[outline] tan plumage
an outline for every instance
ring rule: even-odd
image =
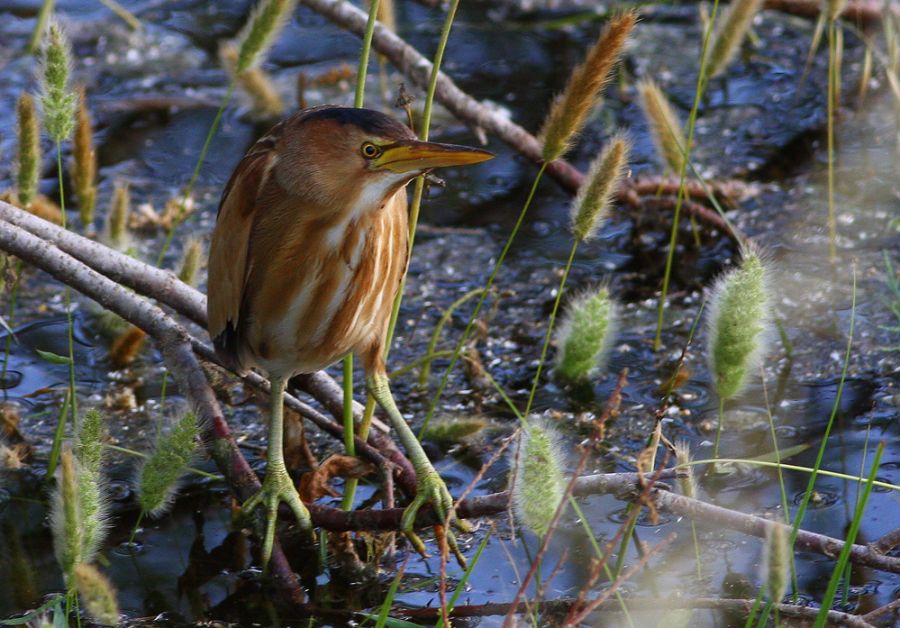
[[[326,106],[304,110],[285,120],[260,139],[240,162],[223,193],[210,249],[208,303],[209,332],[218,353],[238,371],[263,368],[273,385],[268,468],[262,492],[247,502],[246,511],[265,501],[269,518],[263,554],[265,563],[271,548],[277,502],[287,501],[304,527],[310,527],[309,517],[285,469],[281,450],[282,398],[285,381],[294,375],[324,369],[351,351],[361,357],[370,391],[385,409],[418,471],[419,490],[403,521],[409,531],[419,506],[432,501],[440,514],[448,511],[453,501],[393,402],[385,373],[384,344],[393,303],[408,262],[407,182],[435,167],[475,163],[493,156],[479,149],[417,141],[410,129],[376,111]]]

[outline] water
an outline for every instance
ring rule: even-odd
[[[884,88],[871,93],[861,111],[845,110],[837,129],[839,264],[829,270],[825,204],[823,58],[818,56],[802,89],[798,88],[812,23],[767,11],[757,29],[764,45],[730,71],[728,83],[714,82],[701,109],[695,155],[702,173],[751,178],[753,195],[729,216],[762,246],[775,267],[777,314],[794,348],[790,359],[776,337],[765,367],[765,389],[758,379],[727,411],[723,455],[748,458],[772,452],[768,405],[781,448],[808,445],[787,462],[811,467],[837,391],[850,320],[853,262],[857,278],[856,326],[847,379],[824,467],[852,475],[866,469],[879,439],[888,443],[878,480],[900,484],[900,451],[897,447],[897,333],[886,305],[884,250],[898,263],[896,105]],[[86,81],[97,126],[101,176],[99,212],[106,212],[114,181],[128,181],[136,202],[161,207],[187,179],[226,82],[215,59],[215,42],[238,31],[248,4],[128,2],[145,25],[143,34],[129,34],[99,3],[58,2],[75,42],[77,79]],[[624,305],[623,324],[606,372],[576,390],[548,380],[538,390],[535,409],[560,427],[570,448],[589,433],[579,413],[599,413],[623,367],[630,371],[620,414],[610,423],[604,452],[589,463],[590,472],[629,471],[651,428],[661,385],[669,379],[702,300],[702,289],[737,256],[732,242],[704,229],[699,249],[686,227],[679,248],[662,352],[651,351],[668,228],[666,214],[619,207],[594,243],[580,247],[569,283],[570,294],[605,282]],[[134,546],[128,544],[138,514],[130,488],[135,458],[115,453],[107,462],[113,484],[115,524],[102,552],[102,568],[117,585],[121,610],[133,624],[217,619],[266,625],[275,622],[268,590],[252,568],[252,547],[242,530],[231,530],[231,498],[221,484],[191,476],[171,516],[141,523]],[[67,370],[40,359],[35,349],[65,354],[65,322],[59,285],[34,271],[26,271],[16,317],[16,336],[3,384],[6,404],[22,416],[18,428],[35,453],[29,466],[3,475],[0,569],[13,585],[0,588],[0,617],[22,612],[64,587],[52,553],[44,500],[46,463]],[[424,221],[457,230],[420,233],[390,366],[397,369],[422,355],[443,309],[463,293],[483,283],[526,195],[536,169],[492,138],[497,159],[481,166],[445,173],[446,189],[433,189],[423,209]],[[496,20],[487,5],[462,3],[445,64],[463,89],[506,107],[525,128],[538,129],[546,106],[598,29],[596,21],[575,21],[561,30],[540,19]],[[568,197],[548,178],[497,282],[503,293],[479,346],[482,362],[517,403],[526,401],[559,276],[569,250]],[[163,418],[183,412],[184,402],[169,383],[164,401],[161,359],[151,346],[128,368],[114,369],[107,358],[109,342],[90,303],[76,298],[76,354],[81,405],[103,407],[115,443],[145,451]],[[679,539],[622,589],[636,596],[754,597],[759,587],[760,540],[700,525],[702,576],[698,578],[689,522],[663,512],[657,523],[642,519],[636,536],[651,545],[675,531]],[[304,622],[309,613],[328,625],[348,622],[347,609],[377,612],[398,567],[408,561],[396,604],[417,607],[438,605],[439,561],[419,558],[402,545],[380,572],[348,575],[332,557],[326,566],[302,547],[287,547],[310,598],[310,607],[278,615],[285,624]],[[663,10],[640,24],[625,64],[629,76],[658,78],[685,119],[692,99],[697,40],[694,18]],[[452,379],[437,416],[484,415],[490,427],[460,445],[426,447],[454,494],[458,495],[517,422],[493,390],[480,388],[459,372]],[[468,556],[495,526],[460,603],[511,601],[537,547],[537,539],[499,515],[460,539]],[[343,62],[355,65],[359,41],[301,8],[267,63],[285,99],[292,103],[298,71],[317,76]],[[224,119],[196,188],[201,207],[182,227],[179,235],[210,233],[217,196],[242,152],[264,128],[246,118],[247,104],[240,95]],[[663,422],[667,438],[687,438],[696,459],[711,456],[717,401],[709,386],[701,332],[686,358],[690,376]],[[583,168],[617,126],[629,127],[635,144],[633,175],[659,173],[629,79],[624,90],[615,84],[571,157]],[[732,474],[701,479],[699,497],[745,512],[782,517],[777,476],[769,469],[740,465]],[[36,2],[3,8],[0,129],[12,129],[15,97],[32,86],[32,62],[19,54],[32,27]],[[592,550],[581,524],[570,512],[563,520],[542,569],[544,579],[567,551],[546,598],[576,596],[589,574]],[[843,539],[859,492],[857,483],[822,477],[804,527]],[[872,609],[900,596],[900,576],[854,567],[849,608]],[[397,6],[401,35],[427,55],[433,51],[443,15],[413,2]],[[610,495],[578,499],[593,534],[601,544],[611,539],[624,516],[624,503]],[[229,418],[252,465],[260,469],[265,422],[252,403],[235,406]],[[877,490],[871,495],[858,542],[871,542],[897,526],[897,493]],[[834,563],[816,553],[797,554],[799,593],[811,602],[821,598]],[[415,373],[394,379],[402,410],[417,424],[447,363],[437,360],[428,394],[415,388]],[[438,109],[433,139],[474,144],[470,131]],[[309,88],[309,103],[352,101],[349,85]],[[474,494],[505,489],[509,463],[505,458],[489,470]],[[851,93],[860,69],[861,47],[848,36],[845,93]],[[163,233],[146,231],[136,238],[137,254],[155,260]],[[796,505],[807,486],[806,473],[784,473],[787,499]],[[696,610],[692,620],[699,625],[742,625],[740,618]],[[463,308],[446,327],[441,348],[458,339],[470,310]],[[634,613],[639,626],[672,620],[661,611]],[[40,189],[53,196],[55,172],[47,162]],[[0,133],[1,154],[14,155],[14,133]],[[368,102],[381,107],[374,62]],[[11,180],[11,159],[0,162],[0,188]],[[313,436],[322,457],[340,444]],[[451,590],[463,573],[453,564],[448,569]],[[166,262],[173,266],[180,253],[180,237]],[[376,488],[363,483],[359,500]],[[603,615],[612,626],[621,616]],[[209,460],[196,465],[214,472]]]

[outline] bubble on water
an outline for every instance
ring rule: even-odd
[[[110,499],[114,501],[124,501],[130,497],[132,492],[130,484],[121,480],[111,480],[107,486],[107,493]]]
[[[808,503],[808,508],[819,510],[827,508],[837,503],[840,499],[837,491],[821,488],[819,489],[814,489]],[[805,491],[801,491],[795,494],[792,501],[795,505],[799,505],[804,500]]]
[[[146,546],[138,541],[125,541],[116,546],[113,550],[113,553],[119,556],[128,557],[140,556],[146,552]]]

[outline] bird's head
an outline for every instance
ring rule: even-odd
[[[418,140],[411,130],[389,116],[374,110],[327,106],[304,111],[289,121],[285,130],[284,145],[278,169],[281,186],[297,193],[312,195],[325,204],[344,205],[352,198],[362,195],[376,203],[383,200],[417,176],[436,168],[478,163],[495,157],[492,153],[476,148]]]

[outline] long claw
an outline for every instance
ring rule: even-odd
[[[242,506],[242,512],[246,517],[258,507],[264,506],[266,511],[266,528],[263,540],[261,561],[264,573],[267,572],[268,565],[274,543],[278,506],[281,501],[288,504],[295,516],[302,529],[312,531],[312,522],[308,511],[300,499],[292,480],[284,468],[270,467],[267,473],[260,491],[246,500]]]

